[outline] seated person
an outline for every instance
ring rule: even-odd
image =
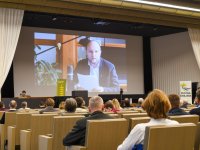
[[[139,145],[141,145],[140,146],[144,144],[145,129],[147,126],[158,125],[174,125],[179,123],[176,121],[171,120],[167,119],[167,113],[169,110],[171,106],[169,100],[167,96],[163,91],[156,89],[149,93],[144,102],[142,105],[142,107],[147,113],[150,118],[151,118],[149,122],[148,123],[144,123],[138,124],[134,127],[128,136],[123,142],[122,144],[118,146],[117,150],[131,150]]]
[[[171,104],[171,108],[168,113],[168,115],[172,116],[173,115],[188,115],[188,113],[184,111],[184,110],[180,108],[180,97],[176,94],[170,94],[168,97]]]
[[[196,102],[197,108],[195,108],[189,111],[191,112],[188,113],[192,114],[195,114],[200,116],[200,90],[199,88],[196,92]]]
[[[6,111],[4,103],[1,101],[0,102],[0,111]]]
[[[107,100],[109,101],[105,102],[104,107],[104,111],[107,112],[116,112],[114,108],[114,106],[111,100]]]
[[[77,112],[88,112],[87,108],[85,106],[85,102],[83,98],[81,97],[76,97],[75,99],[77,103],[76,113]]]
[[[20,94],[20,98],[29,98],[30,96],[31,95],[26,95],[26,91],[24,89]]]
[[[65,110],[65,101],[61,101],[59,105],[59,108],[61,112],[64,112]]]
[[[100,44],[96,41],[89,41],[88,45],[87,43],[86,51],[87,59],[82,60],[78,62],[77,66],[74,72],[74,89],[77,90],[87,90],[79,84],[78,78],[77,74],[88,75],[94,76],[98,79],[99,83],[99,86],[92,89],[90,90],[93,92],[117,92],[120,90],[119,85],[118,76],[115,67],[112,63],[107,60],[103,59],[101,56],[101,48]],[[92,84],[92,83],[93,82],[89,83]]]
[[[112,100],[113,105],[116,112],[122,110],[122,107],[121,107],[119,102],[116,98]]]
[[[15,100],[11,100],[9,104],[9,108],[11,108],[6,112],[13,112],[17,111],[16,107],[17,109],[17,102]],[[2,117],[0,121],[0,124],[4,124],[5,122],[5,112],[4,112]]]
[[[27,102],[25,101],[24,100],[21,104],[21,108],[18,109],[18,111],[23,112],[27,112],[31,109],[27,107]]]
[[[75,112],[77,107],[77,103],[75,99],[73,98],[68,98],[67,100],[66,98],[65,105],[65,112],[72,113],[74,113]]]
[[[90,98],[89,103],[89,107],[88,105],[89,111],[90,113],[91,111],[91,115],[82,119],[78,120],[71,131],[64,137],[63,141],[63,145],[65,146],[76,145],[80,145],[84,146],[85,144],[85,138],[86,130],[87,120],[107,119],[109,119],[114,118],[102,112],[104,104],[103,105],[103,100],[102,98],[98,96],[93,96],[95,97]]]
[[[59,110],[54,109],[55,102],[54,101],[52,98],[48,98],[45,102],[46,108],[43,109],[38,112],[41,114],[45,112],[54,112]]]
[[[137,107],[140,108],[141,108],[142,104],[144,101],[144,99],[143,98],[139,98],[138,101]]]

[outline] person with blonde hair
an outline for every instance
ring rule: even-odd
[[[147,113],[150,118],[151,118],[149,122],[147,123],[142,123],[135,126],[130,133],[126,139],[124,140],[122,144],[118,146],[117,150],[131,150],[138,147],[142,147],[143,145],[145,133],[145,129],[147,126],[158,125],[167,125],[180,124],[176,121],[175,121],[167,119],[167,112],[170,110],[171,106],[171,105],[167,96],[163,91],[156,89],[149,93],[144,102],[142,105],[142,107]]]
[[[112,100],[112,101],[115,111],[119,111],[122,110],[122,109],[118,100],[116,98]]]

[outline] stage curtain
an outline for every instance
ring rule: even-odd
[[[189,28],[188,30],[192,45],[195,56],[199,69],[200,69],[200,30],[198,29]]]
[[[11,64],[12,63],[16,48],[19,37],[20,32],[22,24],[23,14],[24,16],[24,10],[12,9],[4,8],[0,8],[0,89],[1,89],[6,78],[8,74]],[[1,94],[0,96],[1,98]]]

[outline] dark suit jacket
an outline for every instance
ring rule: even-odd
[[[171,108],[173,109],[169,110],[168,114],[169,116],[182,115],[190,115],[182,109],[180,108]]]
[[[114,118],[100,111],[95,111],[97,112],[93,112],[89,117],[86,117],[82,119],[77,121],[76,124],[68,135],[65,136],[63,140],[63,145],[65,146],[76,145],[80,145],[84,146],[85,144],[85,138],[86,130],[87,120],[91,120],[104,119],[112,119]]]
[[[53,112],[58,111],[52,107],[54,106],[47,106],[47,107],[39,111],[40,115],[41,114],[45,112]]]
[[[99,82],[100,86],[104,88],[104,92],[117,92],[121,89],[119,87],[118,76],[116,72],[115,66],[110,62],[102,58],[100,59],[99,74]],[[89,75],[90,73],[90,66],[88,64],[88,59],[80,60],[74,72],[74,80],[76,85],[78,82],[77,73],[85,75]]]
[[[191,112],[188,113],[192,114],[195,114],[200,116],[200,107],[196,108],[195,108],[189,111]]]

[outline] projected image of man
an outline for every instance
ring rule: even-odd
[[[91,91],[96,92],[118,92],[120,88],[119,87],[118,76],[116,72],[115,66],[110,62],[106,60],[101,57],[101,47],[99,43],[95,41],[89,41],[88,45],[87,43],[86,51],[87,59],[86,59],[79,61],[75,70],[74,76],[75,84],[74,88],[77,89],[85,89],[85,87],[82,87],[79,83],[78,79],[77,74],[87,75],[91,75],[96,77],[97,78],[99,82],[99,86],[94,87]],[[90,84],[92,84],[92,80],[91,83],[87,83]]]

